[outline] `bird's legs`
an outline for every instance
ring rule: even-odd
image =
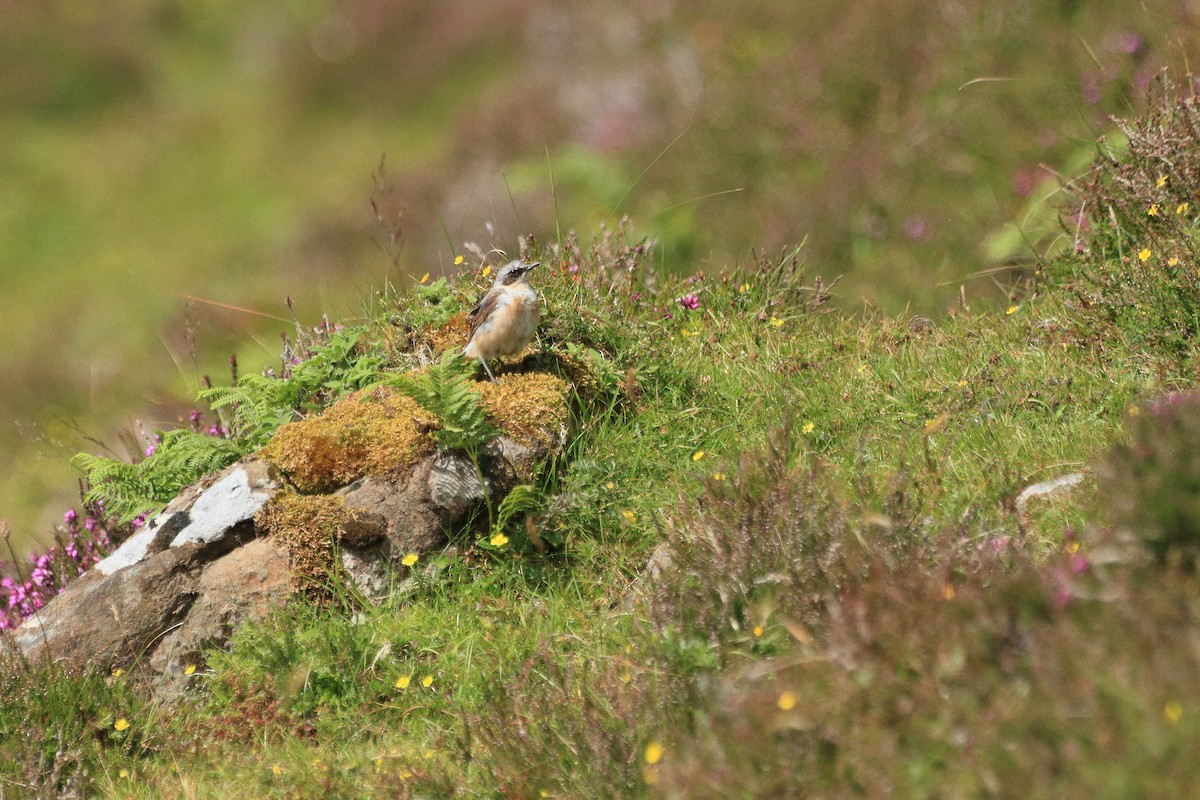
[[[481,358],[480,360],[489,378],[493,382],[497,381],[496,380],[487,363],[485,359]]]

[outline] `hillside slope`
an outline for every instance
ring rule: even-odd
[[[804,271],[800,249],[724,271],[677,278],[655,269],[655,250],[624,225],[589,244],[522,241],[523,253],[540,258],[546,311],[534,356],[508,369],[538,370],[539,353],[558,353],[584,363],[567,455],[549,464],[506,529],[494,530],[482,510],[408,592],[379,607],[360,607],[331,579],[332,601],[292,604],[267,621],[240,630],[229,652],[211,652],[182,704],[158,704],[142,672],[72,671],[10,659],[0,670],[0,776],[13,796],[69,793],[140,797],[479,796],[525,797],[930,796],[1072,797],[1190,796],[1200,784],[1200,769],[1189,754],[1200,728],[1199,652],[1186,644],[1200,616],[1195,518],[1199,399],[1184,393],[1195,373],[1199,112],[1171,86],[1145,119],[1128,125],[1129,150],[1078,183],[1080,248],[1044,266],[1006,309],[925,319],[829,312],[828,282]],[[454,281],[376,299],[371,315],[345,331],[355,344],[344,358],[321,357],[303,375],[312,401],[410,366],[490,280],[472,255]],[[1029,498],[1031,484],[1082,475],[1074,489]],[[233,441],[252,448],[262,441],[233,425]]]

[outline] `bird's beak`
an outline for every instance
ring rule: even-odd
[[[532,269],[540,265],[540,262],[535,262],[524,265],[526,266],[524,267],[528,270]]]

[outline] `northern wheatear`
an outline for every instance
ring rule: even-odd
[[[516,355],[526,347],[534,335],[539,317],[539,303],[537,294],[527,281],[528,272],[540,263],[526,263],[521,260],[514,260],[503,267],[498,273],[493,287],[469,313],[469,340],[463,352],[467,357],[480,359],[491,381],[496,380],[486,361],[497,357]]]

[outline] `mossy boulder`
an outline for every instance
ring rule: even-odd
[[[436,419],[403,393],[380,386],[358,392],[310,418],[283,426],[264,450],[184,490],[137,535],[64,591],[19,629],[11,641],[28,658],[50,658],[74,665],[129,666],[138,661],[160,675],[169,694],[180,690],[190,678],[183,664],[198,665],[205,648],[223,644],[242,620],[260,618],[297,590],[321,595],[343,577],[364,597],[380,599],[414,568],[404,564],[405,554],[422,554],[446,546],[449,533],[488,498],[497,503],[512,487],[533,477],[539,464],[565,444],[569,385],[553,375],[525,372],[474,386],[490,422],[503,432],[480,449],[475,460],[435,446]]]

